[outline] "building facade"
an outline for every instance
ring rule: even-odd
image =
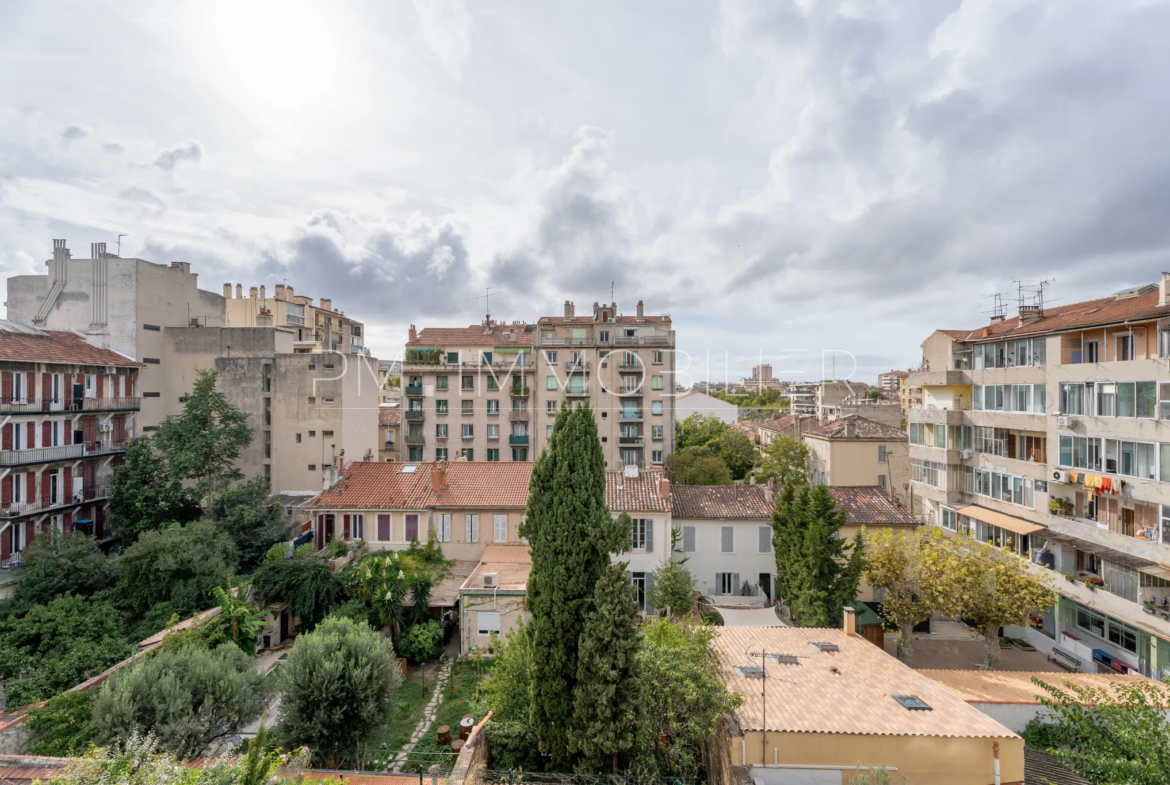
[[[738,421],[738,408],[735,404],[701,392],[692,391],[678,394],[675,401],[675,420],[681,422],[693,414],[698,414],[702,416],[714,416],[726,424],[733,425]]]
[[[227,326],[239,327],[272,326],[285,327],[294,332],[294,353],[338,352],[343,354],[370,355],[364,341],[365,331],[363,323],[346,316],[344,312],[334,308],[331,298],[321,298],[316,306],[312,297],[296,295],[292,286],[276,284],[272,298],[267,296],[266,286],[251,286],[245,298],[242,284],[235,284],[235,297],[232,296],[232,284],[224,283],[223,290]]]
[[[897,392],[905,382],[909,375],[909,371],[898,371],[894,370],[878,375],[878,388],[886,392]]]
[[[833,486],[875,486],[900,503],[906,503],[909,482],[909,451],[905,431],[854,415],[850,415],[803,433],[802,441],[809,449],[809,478],[812,483]]]
[[[914,403],[908,424],[914,510],[928,522],[1016,550],[1038,575],[1063,572],[1068,579],[1051,582],[1061,597],[1055,608],[1034,618],[1027,632],[1038,646],[1071,652],[1087,673],[1104,668],[1147,675],[1170,673],[1170,383],[1165,381],[1170,349],[1170,274],[1159,282],[1099,299],[1051,308],[1025,304],[1015,318],[996,317],[980,330],[938,330],[923,342],[923,370],[910,376]]]
[[[379,431],[379,460],[393,462],[401,460],[401,418],[402,412],[400,406],[381,404],[378,411]]]
[[[42,330],[0,320],[0,414],[3,418],[0,460],[0,559],[6,564],[38,536],[51,531],[83,530],[101,540],[108,538],[108,494],[115,466],[121,463],[126,449],[137,435],[139,363],[114,351],[97,348],[73,333]]]

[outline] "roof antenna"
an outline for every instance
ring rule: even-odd
[[[476,299],[485,299],[485,325],[490,327],[490,297],[493,292],[492,287],[488,286],[485,290],[485,295],[477,297]],[[500,290],[496,290],[496,294],[500,293]]]
[[[125,233],[119,233],[117,236],[117,253],[120,258],[121,254],[120,247],[121,245],[121,239],[124,237],[129,235]]]
[[[611,303],[615,303],[614,294],[614,286],[615,282],[611,278]]]

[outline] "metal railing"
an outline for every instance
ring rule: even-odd
[[[403,437],[407,446],[425,446],[425,437],[422,435],[411,435],[409,434]]]
[[[585,360],[577,360],[575,361],[570,361],[565,364],[565,368],[567,372],[590,372],[590,363]]]
[[[528,435],[509,435],[509,444],[513,446],[527,446],[529,442],[529,439]]]
[[[526,397],[531,393],[531,388],[527,386],[517,387],[513,386],[510,391],[510,395],[521,397]]]
[[[515,422],[529,422],[529,410],[514,410],[509,412],[509,420]]]
[[[68,460],[84,457],[87,451],[85,443],[61,446],[18,450],[8,450],[0,451],[0,466],[8,466]]]
[[[140,398],[135,396],[115,396],[99,398],[74,398],[67,401],[53,398],[43,398],[39,400],[19,399],[15,398],[0,402],[0,414],[68,412],[96,412],[105,411],[136,410],[140,409]]]
[[[425,412],[421,409],[414,410],[409,409],[404,412],[405,418],[408,421],[423,421],[425,418]]]
[[[404,394],[409,397],[423,397],[423,385],[409,385],[409,384],[404,387]]]
[[[620,415],[620,420],[638,420],[643,419],[643,412],[640,410],[623,410]]]
[[[643,443],[643,436],[619,436],[619,444],[624,445],[639,446]]]
[[[108,481],[86,487],[68,496],[63,495],[56,499],[39,499],[27,502],[12,503],[7,507],[0,510],[0,518],[10,518],[67,507],[107,498],[112,484]]]
[[[669,346],[673,340],[673,332],[666,335],[654,335],[635,337],[615,336],[613,340],[615,346]]]

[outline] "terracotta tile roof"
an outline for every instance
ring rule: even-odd
[[[606,504],[612,513],[627,512],[670,512],[670,500],[659,495],[659,482],[665,478],[665,471],[658,469],[640,471],[638,477],[626,477],[624,470],[610,471],[606,473]]]
[[[857,415],[848,415],[814,429],[804,432],[804,436],[835,440],[857,440],[900,441],[905,442],[909,439],[906,431],[879,423]]]
[[[682,519],[729,519],[733,518],[756,519],[770,519],[774,504],[768,497],[775,491],[763,485],[739,485],[693,486],[673,484],[671,490],[671,503],[672,517]]]
[[[791,430],[797,419],[797,415],[786,415],[778,419],[755,421],[751,421],[749,425],[760,429],[779,432]]]
[[[379,408],[379,424],[386,427],[393,426],[399,426],[401,422],[401,407],[383,406]]]
[[[598,324],[606,324],[602,322],[596,322],[592,315],[587,315],[566,320],[563,316],[543,316],[538,318],[538,324]],[[671,320],[669,316],[661,315],[648,315],[640,319],[635,316],[616,316],[616,323],[621,324],[654,323],[669,323]]]
[[[969,330],[952,330],[940,329],[935,331],[944,334],[955,340],[960,341],[967,339],[965,338],[972,332]]]
[[[1148,285],[1125,293],[1083,302],[1045,308],[1041,317],[1022,325],[1018,316],[971,331],[963,340],[975,342],[1001,340],[1006,338],[1042,334],[1107,325],[1132,320],[1153,319],[1170,316],[1170,306],[1158,306],[1159,290],[1157,285]]]
[[[418,463],[362,461],[349,464],[340,479],[332,488],[319,494],[307,507],[318,509],[408,509],[441,508],[525,508],[527,499],[528,485],[532,467],[532,462],[488,462],[454,461],[441,464],[426,462]],[[433,490],[432,473],[439,466],[446,474],[446,485],[437,492]]]
[[[844,508],[848,514],[848,522],[852,524],[865,525],[917,525],[917,522],[908,510],[891,500],[879,486],[830,486],[828,490],[839,506]]]
[[[415,340],[407,342],[406,347],[429,349],[435,347],[451,350],[465,346],[482,346],[487,347],[502,346],[531,346],[533,341],[532,336],[533,325],[494,324],[490,331],[482,324],[461,328],[425,328],[418,332]],[[507,337],[511,334],[515,335],[514,342]]]
[[[1024,785],[1093,785],[1092,782],[1072,772],[1063,765],[1060,760],[1039,749],[1026,745],[1024,749],[1024,764],[1025,772]]]
[[[532,564],[532,558],[528,545],[509,545],[491,544],[486,547],[479,563],[463,584],[461,590],[481,590],[493,588],[484,586],[483,577],[484,573],[493,573],[497,576],[495,585],[501,590],[516,591],[526,590],[528,579]]]
[[[1145,677],[1119,674],[1052,673],[1047,672],[953,670],[922,669],[917,672],[945,686],[968,703],[1041,705],[1038,695],[1049,697],[1047,692],[1030,680],[1035,676],[1046,683],[1062,689],[1068,684],[1078,687],[1090,687],[1111,692],[1114,687],[1128,686],[1139,683],[1151,686],[1165,696],[1164,707],[1170,708],[1170,686]]]
[[[807,628],[719,627],[713,644],[720,657],[720,676],[730,690],[745,698],[734,714],[742,730],[759,731],[763,724],[760,680],[742,676],[734,666],[760,666],[759,657],[749,659],[746,653],[752,649],[796,655],[800,664],[788,665],[767,661],[768,680],[766,715],[768,732],[801,732],[888,736],[932,736],[978,738],[1019,738],[1015,733],[971,706],[943,686],[908,667],[861,636],[848,636],[843,630]],[[927,704],[931,711],[906,709],[892,695],[914,695]],[[824,654],[812,646],[813,641],[836,644],[840,651]]]
[[[141,367],[140,363],[114,351],[93,346],[80,336],[73,333],[60,331],[42,331],[41,335],[0,331],[0,361],[37,362],[131,368]]]

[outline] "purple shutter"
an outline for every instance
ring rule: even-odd
[[[418,514],[406,515],[405,538],[407,542],[418,539]]]
[[[377,537],[379,541],[386,542],[390,541],[391,537],[390,530],[390,515],[386,514],[379,514],[377,518]]]

